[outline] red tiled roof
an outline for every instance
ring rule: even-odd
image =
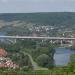
[[[4,49],[0,48],[0,57],[4,57],[7,56],[7,53]]]
[[[0,63],[0,68],[15,68],[13,69],[18,68],[19,68],[19,65],[17,65],[13,62],[12,61],[11,59],[9,60],[4,63]],[[2,57],[6,58],[7,54],[7,53],[4,49],[0,48],[0,57]]]

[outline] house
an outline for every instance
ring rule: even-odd
[[[9,57],[5,57],[7,56],[7,53],[4,49],[0,48],[0,68],[10,68],[14,69],[19,68],[19,65],[15,64]]]

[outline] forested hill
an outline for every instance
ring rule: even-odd
[[[71,25],[75,24],[75,13],[69,12],[49,12],[47,13],[14,13],[8,14],[10,13],[6,14],[0,14],[0,20],[8,21],[10,21],[8,22],[17,20],[21,21],[33,23],[43,24],[56,25]]]

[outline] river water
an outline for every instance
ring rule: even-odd
[[[54,55],[55,65],[58,66],[66,66],[70,61],[70,56],[75,53],[75,51],[69,49],[63,48],[56,48],[55,51],[56,51]]]

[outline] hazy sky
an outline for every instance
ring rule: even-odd
[[[65,12],[70,11],[71,12],[75,12],[75,0],[0,0],[0,13],[18,13],[16,12],[21,13],[34,12]]]

